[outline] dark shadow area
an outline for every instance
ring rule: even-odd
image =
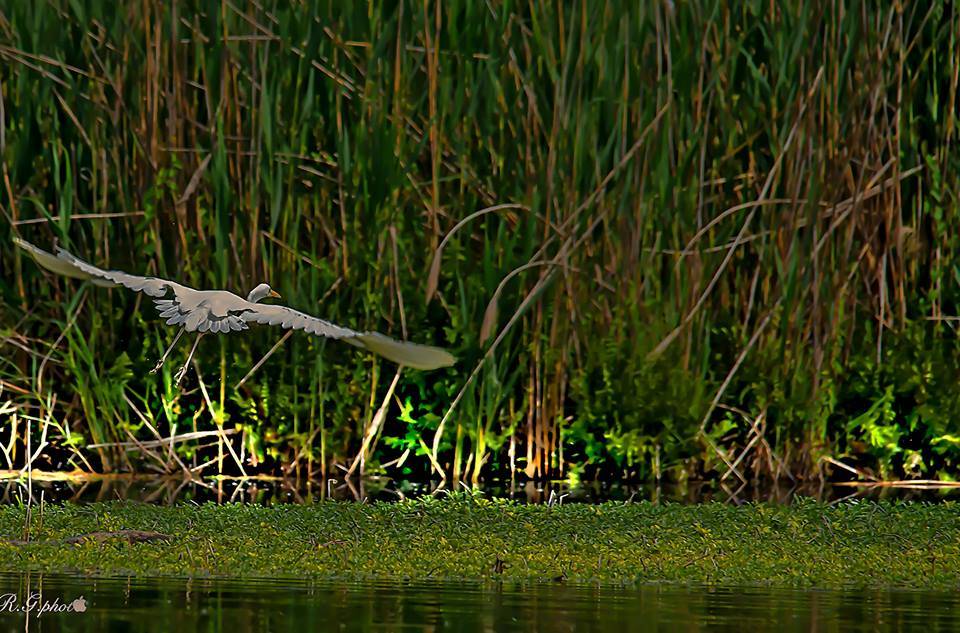
[[[182,502],[247,503],[267,505],[288,503],[307,504],[329,499],[348,501],[394,501],[431,495],[443,495],[453,490],[468,491],[489,497],[505,498],[532,504],[588,503],[645,501],[690,504],[714,502],[737,504],[759,502],[787,505],[799,497],[824,502],[838,502],[849,499],[894,500],[932,503],[960,499],[960,487],[900,487],[817,483],[793,486],[773,485],[745,485],[734,487],[714,482],[690,482],[686,484],[630,484],[589,482],[573,485],[568,482],[551,483],[496,481],[469,487],[463,484],[455,487],[435,481],[427,482],[378,478],[344,480],[330,479],[322,482],[267,479],[239,479],[208,480],[172,478],[119,478],[84,481],[33,481],[33,501],[48,503],[68,502],[77,503],[118,500],[169,505]],[[29,493],[26,481],[0,482],[0,503],[18,503],[27,501]]]

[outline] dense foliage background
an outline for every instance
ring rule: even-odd
[[[512,469],[550,477],[817,476],[952,477],[960,454],[957,323],[960,275],[957,132],[960,16],[952,3],[796,2],[626,2],[402,1],[395,3],[50,0],[0,3],[0,272],[0,442],[6,467],[56,468],[93,470],[248,471],[342,475],[340,468],[418,477],[440,469],[449,478],[486,477]],[[182,392],[171,378],[187,351],[184,341],[160,375],[147,374],[173,335],[142,296],[52,277],[11,245],[16,235],[49,249],[56,243],[99,265],[243,292],[266,280],[294,307],[343,324],[450,347],[461,359],[455,368],[431,373],[402,372],[348,346],[294,333],[238,388],[237,384],[284,334],[274,327],[204,340]]]

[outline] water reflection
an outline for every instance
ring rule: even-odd
[[[177,477],[159,477],[147,478],[118,477],[83,481],[33,481],[33,501],[80,503],[121,499],[167,505],[185,501],[222,503],[235,502],[262,504],[291,503],[310,503],[326,499],[362,501],[393,501],[427,495],[437,495],[453,489],[467,489],[491,497],[508,498],[531,504],[621,502],[647,500],[655,502],[698,503],[713,501],[736,504],[755,502],[787,504],[802,497],[831,503],[853,498],[935,502],[960,498],[960,488],[915,488],[853,487],[844,485],[772,486],[741,486],[735,489],[723,483],[699,482],[680,485],[586,483],[574,486],[566,482],[538,483],[492,482],[469,488],[461,483],[457,488],[435,481],[426,483],[385,478],[343,480],[331,479],[322,482],[287,479],[242,479],[188,480]],[[0,503],[24,503],[30,494],[24,480],[0,481]]]
[[[561,585],[406,583],[302,583],[275,580],[233,581],[210,579],[101,579],[58,576],[0,575],[0,593],[20,597],[39,593],[39,602],[69,604],[83,596],[85,612],[47,613],[39,617],[0,611],[0,631],[197,631],[241,633],[268,631],[547,631],[755,631],[956,630],[960,623],[960,600],[955,593],[939,592],[885,591],[859,592],[767,589],[761,588],[715,589],[699,587],[651,586],[627,589]]]

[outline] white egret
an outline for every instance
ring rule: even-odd
[[[334,324],[284,306],[258,303],[264,298],[281,296],[265,283],[258,284],[245,298],[224,290],[198,290],[164,279],[132,275],[124,272],[100,269],[57,247],[55,256],[22,239],[14,238],[14,243],[28,252],[37,263],[50,271],[70,277],[87,280],[96,285],[107,287],[121,286],[153,296],[156,309],[168,325],[180,325],[178,333],[151,373],[158,371],[184,332],[198,333],[187,359],[176,375],[175,382],[179,385],[203,335],[207,333],[224,333],[248,329],[248,323],[279,325],[286,329],[302,330],[311,334],[342,340],[349,344],[366,349],[400,365],[417,369],[428,370],[452,365],[456,359],[444,349],[396,340],[376,332],[360,332]]]

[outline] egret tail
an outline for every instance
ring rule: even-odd
[[[365,332],[351,338],[342,339],[347,343],[364,348],[398,364],[420,370],[430,370],[453,365],[456,360],[454,356],[445,350],[437,347],[401,341],[397,340],[376,332]]]

